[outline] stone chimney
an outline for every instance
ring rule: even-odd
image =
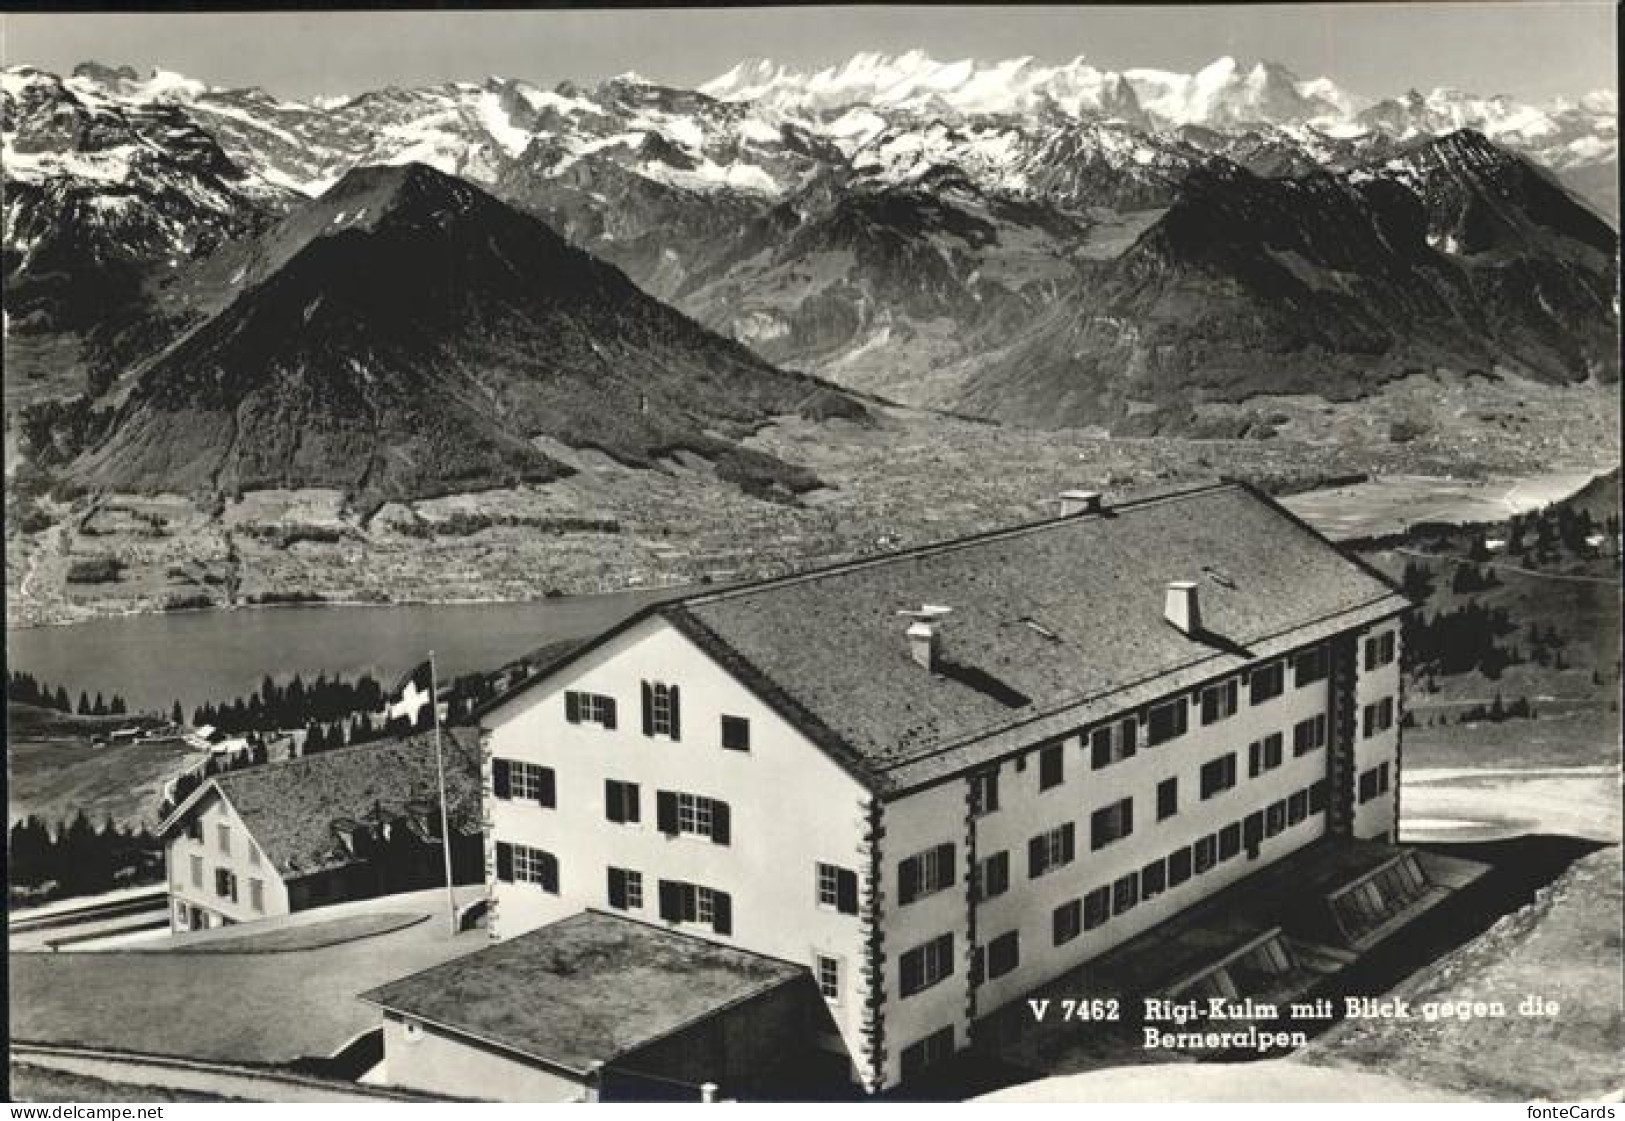
[[[940,620],[951,612],[951,607],[927,604],[918,609],[898,611],[898,614],[912,620],[906,631],[907,639],[911,658],[929,672],[935,672],[940,644]]]
[[[1172,581],[1167,586],[1165,600],[1165,619],[1184,634],[1191,635],[1199,632],[1202,628],[1198,597],[1198,585],[1191,581]]]
[[[1095,514],[1100,512],[1102,504],[1102,497],[1099,491],[1085,490],[1066,490],[1059,495],[1061,517],[1068,517],[1084,514]]]

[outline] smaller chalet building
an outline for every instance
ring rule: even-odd
[[[181,932],[251,921],[345,901],[430,887],[443,882],[438,785],[433,733],[421,733],[223,773],[206,780],[160,825],[171,901],[171,929]],[[483,876],[478,743],[472,728],[443,731],[455,881],[479,882]]]

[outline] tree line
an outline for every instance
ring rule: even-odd
[[[82,809],[69,819],[52,826],[33,813],[9,827],[10,899],[13,904],[42,903],[58,898],[99,893],[133,885],[162,881],[163,861],[160,845],[146,826],[135,828],[117,825],[109,816],[96,828]]]
[[[54,688],[24,671],[7,671],[7,701],[56,710],[64,713],[88,716],[114,716],[127,714],[128,708],[124,698],[115,692],[108,700],[98,691],[93,699],[83,691],[79,693],[77,707],[73,704],[67,689],[60,684]]]

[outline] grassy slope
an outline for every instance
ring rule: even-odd
[[[11,822],[32,813],[55,823],[82,808],[97,826],[107,814],[123,825],[150,824],[165,781],[202,755],[179,740],[144,743],[94,746],[89,738],[98,731],[131,724],[130,718],[80,718],[14,704],[7,706],[9,779],[8,812]]]
[[[18,1102],[145,1103],[234,1102],[239,1099],[173,1088],[111,1082],[95,1077],[14,1062],[10,1066],[10,1100]]]

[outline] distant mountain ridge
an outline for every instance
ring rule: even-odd
[[[5,71],[7,305],[24,308],[64,276],[119,277],[120,300],[59,299],[57,308],[118,307],[117,315],[71,327],[83,362],[129,382],[172,342],[221,310],[219,300],[265,280],[286,237],[252,238],[284,214],[309,216],[355,168],[423,164],[476,185],[621,270],[646,292],[782,366],[901,400],[1035,423],[1119,423],[1187,393],[1234,401],[1271,391],[1357,395],[1408,369],[1508,370],[1547,381],[1611,380],[1617,236],[1565,183],[1611,184],[1618,116],[1609,92],[1540,107],[1442,90],[1374,101],[1274,64],[1222,59],[1192,74],[1019,60],[941,62],[916,53],[862,56],[810,74],[763,62],[744,64],[693,91],[629,76],[550,89],[508,78],[373,91],[322,104],[291,103],[259,90],[216,90],[176,75],[88,65],[63,80],[26,67]],[[52,132],[54,106],[71,100],[112,121],[174,120],[174,130],[147,134],[153,153],[113,166],[79,159],[77,133]],[[181,199],[180,220],[144,230],[117,223],[81,225],[31,198],[64,194],[150,216]],[[45,314],[14,321],[9,350],[54,361],[65,321]],[[1223,223],[1219,236],[1200,237],[1200,220]],[[41,249],[67,242],[58,266]]]
[[[825,389],[777,370],[645,295],[617,271],[569,245],[541,223],[462,181],[416,165],[359,169],[239,250],[244,274],[231,298],[154,361],[120,407],[107,435],[69,466],[82,483],[116,490],[224,494],[267,488],[334,487],[366,504],[558,478],[568,470],[530,443],[537,435],[600,450],[638,467],[684,451],[711,460],[738,482],[787,495],[817,483],[805,472],[738,446],[737,439],[772,415],[795,411]]]

